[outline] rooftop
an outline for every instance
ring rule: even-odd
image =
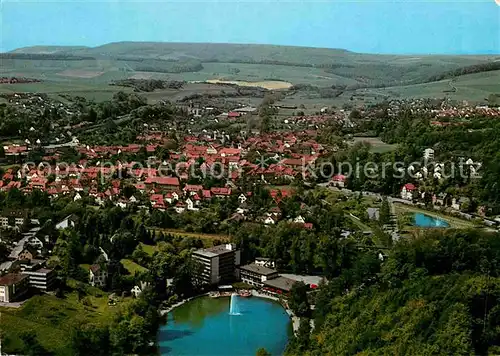
[[[31,270],[23,272],[23,273],[28,274],[45,274],[43,275],[49,274],[53,271],[52,270],[47,268],[41,268],[37,270]]]
[[[5,285],[9,286],[17,283],[28,277],[28,276],[16,273],[10,273],[0,277],[0,285]]]
[[[265,286],[273,288],[277,288],[286,291],[290,291],[293,285],[297,281],[281,276],[276,278],[265,281],[264,284]]]
[[[200,255],[211,258],[220,255],[236,250],[236,248],[234,244],[222,244],[224,245],[219,245],[203,249],[196,250],[194,253]]]
[[[249,264],[244,266],[241,266],[240,269],[262,275],[270,275],[276,273],[277,273],[277,271],[273,269],[262,266],[260,266],[254,263]]]
[[[301,281],[308,285],[314,284],[319,285],[324,278],[320,276],[307,275],[287,274],[282,274],[282,276],[296,281]]]

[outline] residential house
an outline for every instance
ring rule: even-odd
[[[245,203],[247,200],[247,198],[243,193],[239,195],[238,198],[238,199],[240,203],[241,204]]]
[[[98,264],[94,264],[90,266],[89,275],[89,284],[92,286],[100,287],[104,287],[106,284],[108,276],[108,273],[105,267]]]
[[[55,226],[56,229],[61,230],[63,229],[75,227],[78,221],[78,217],[76,215],[72,214],[66,217],[60,222]]]
[[[340,188],[344,188],[345,187],[347,182],[347,178],[346,176],[341,174],[338,174],[333,176],[330,182],[330,185],[333,186]]]
[[[446,204],[447,193],[439,193],[438,194],[434,194],[432,197],[432,201],[433,205],[445,206]]]
[[[231,189],[226,187],[218,188],[220,187],[212,187],[210,190],[211,194],[216,197],[219,198],[226,198],[230,196],[231,194]]]
[[[305,222],[304,218],[300,215],[295,218],[293,220],[294,223],[302,224],[306,223]]]
[[[36,249],[28,245],[29,246],[25,246],[18,255],[17,259],[20,260],[29,260],[33,259],[37,257],[38,253]]]
[[[470,199],[467,197],[461,197],[459,198],[452,198],[451,207],[453,209],[459,211],[469,206],[470,204]]]
[[[401,191],[401,198],[407,200],[413,200],[414,197],[416,197],[417,189],[414,184],[410,183],[408,183],[404,185]]]
[[[276,216],[272,215],[264,217],[263,222],[264,224],[269,225],[273,225],[275,224],[277,220]]]
[[[145,289],[149,284],[149,283],[141,281],[139,284],[140,285],[135,285],[131,290],[131,294],[136,298],[138,298]]]
[[[194,185],[186,184],[183,190],[184,191],[186,195],[192,195],[197,194],[203,190],[203,186],[201,185]]]
[[[165,200],[170,204],[171,204],[175,201],[179,200],[180,194],[175,191],[171,192],[168,192],[165,196]]]
[[[434,155],[435,151],[434,150],[430,148],[426,148],[424,151],[423,158],[428,161],[434,159]]]
[[[186,209],[186,204],[184,202],[180,201],[178,201],[174,208],[175,211],[179,214],[183,213]]]
[[[194,201],[189,198],[187,198],[185,202],[186,204],[187,210],[194,211],[200,210],[199,209],[194,207]]]

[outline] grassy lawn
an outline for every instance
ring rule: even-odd
[[[3,351],[13,353],[19,353],[22,346],[22,342],[19,337],[23,332],[33,332],[44,347],[58,355],[72,355],[69,344],[73,327],[86,324],[101,325],[110,323],[116,314],[129,303],[131,299],[122,299],[117,306],[108,306],[108,294],[92,287],[85,286],[83,295],[80,300],[77,293],[74,289],[67,292],[62,299],[51,295],[40,295],[32,297],[19,309],[7,308],[0,308],[1,316],[0,331],[3,337]],[[77,282],[68,281],[69,287],[75,287]]]
[[[355,143],[360,142],[366,142],[370,144],[371,146],[370,150],[375,153],[384,153],[396,150],[397,146],[397,145],[393,144],[389,144],[385,143],[378,138],[374,137],[354,137],[353,139]]]
[[[444,220],[449,224],[451,228],[460,229],[467,229],[477,227],[473,221],[464,220],[456,217],[449,216],[438,212],[429,211],[412,206],[402,204],[394,203],[396,214],[398,217],[398,221],[404,221],[404,215],[414,213],[421,213],[437,218]],[[404,226],[401,224],[400,228],[416,228],[415,226],[409,225]]]
[[[141,242],[140,245],[145,253],[146,253],[150,256],[151,256],[157,251],[157,247],[152,245],[148,245]]]
[[[136,272],[143,272],[148,270],[146,268],[141,266],[135,262],[131,260],[127,259],[123,259],[120,261],[123,266],[131,275],[135,275]]]

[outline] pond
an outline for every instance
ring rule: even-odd
[[[255,297],[247,298],[233,297],[233,302],[238,304],[232,306],[233,315],[230,314],[230,297],[219,298],[201,297],[192,300],[178,307],[167,315],[167,323],[160,328],[158,336],[158,342],[161,355],[232,355],[254,355],[259,348],[263,347],[273,355],[281,355],[285,348],[292,333],[291,320],[282,306],[274,301]]]
[[[422,213],[415,213],[414,216],[414,225],[418,227],[429,228],[446,228],[450,227],[449,223],[446,221],[442,219],[424,214]]]

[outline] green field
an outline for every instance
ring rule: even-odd
[[[141,242],[140,245],[144,252],[149,255],[151,256],[157,251],[157,247],[152,245],[148,245]]]
[[[23,345],[19,336],[25,332],[32,332],[36,335],[39,342],[47,349],[58,355],[72,355],[72,351],[68,348],[72,330],[74,327],[86,324],[102,325],[110,323],[116,314],[130,303],[131,299],[123,299],[115,306],[108,306],[108,294],[92,287],[84,286],[85,292],[78,297],[77,291],[70,291],[62,299],[49,295],[43,295],[32,297],[18,309],[0,307],[1,317],[0,331],[2,335],[3,347],[3,352],[19,353]],[[70,285],[75,286],[75,282],[69,281]]]
[[[353,139],[354,143],[361,142],[365,142],[371,145],[370,149],[372,152],[379,153],[384,153],[396,150],[397,149],[397,145],[385,143],[378,138],[374,137],[354,137]]]
[[[136,272],[139,272],[138,273],[147,271],[147,269],[146,268],[141,266],[135,262],[129,259],[123,259],[120,261],[122,265],[131,275],[135,275]]]

